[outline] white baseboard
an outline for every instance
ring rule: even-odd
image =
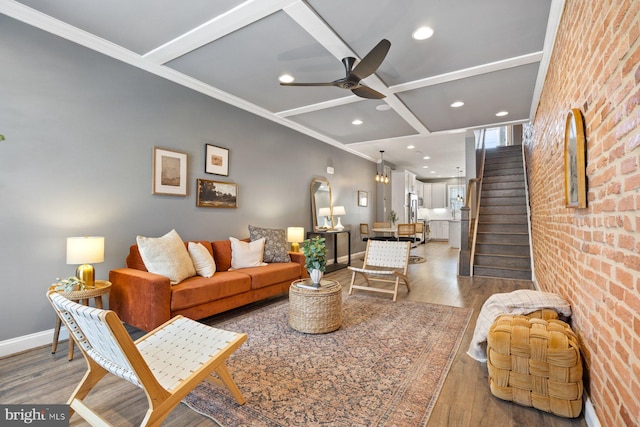
[[[30,350],[39,347],[52,344],[54,329],[43,331],[19,337],[14,338],[0,342],[0,358]],[[64,326],[60,329],[59,342],[68,339],[68,332]]]
[[[584,414],[586,423],[590,427],[601,427],[600,423],[594,408],[590,399],[588,396],[586,396]]]

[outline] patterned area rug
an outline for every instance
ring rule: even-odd
[[[184,402],[198,412],[211,418],[223,426],[361,426],[424,426],[427,422],[471,315],[471,309],[405,301],[393,302],[388,298],[362,295],[344,296],[342,326],[336,332],[316,335],[299,333],[288,326],[288,301],[281,302],[215,325],[223,329],[248,333],[249,339],[228,359],[228,368],[247,401],[243,406],[238,405],[226,389],[204,382],[185,398]]]
[[[426,259],[420,256],[410,256],[409,259],[409,264],[417,264],[426,262]]]

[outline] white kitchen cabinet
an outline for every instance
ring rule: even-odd
[[[433,240],[449,240],[449,220],[430,220],[430,224],[431,238]]]
[[[442,182],[435,183],[422,183],[423,193],[423,202],[422,207],[430,209],[435,208],[445,208],[447,205],[446,199],[447,197],[447,188],[446,183]]]

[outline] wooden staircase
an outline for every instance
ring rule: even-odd
[[[524,170],[521,145],[486,149],[484,172],[482,180],[482,191],[478,216],[478,226],[473,264],[473,275],[480,276],[530,280],[532,276],[531,267]]]

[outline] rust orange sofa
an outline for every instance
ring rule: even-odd
[[[150,331],[176,315],[180,314],[195,320],[201,319],[224,311],[287,292],[292,281],[308,275],[304,266],[305,258],[302,253],[290,252],[291,262],[285,263],[273,263],[263,266],[239,269],[230,271],[232,250],[230,240],[211,241],[199,241],[212,253],[216,266],[216,272],[210,279],[199,276],[190,277],[175,285],[171,285],[168,277],[148,272],[140,255],[137,245],[132,245],[126,260],[127,267],[109,271],[109,276],[112,286],[109,295],[109,308],[115,311],[124,322],[144,331]]]

